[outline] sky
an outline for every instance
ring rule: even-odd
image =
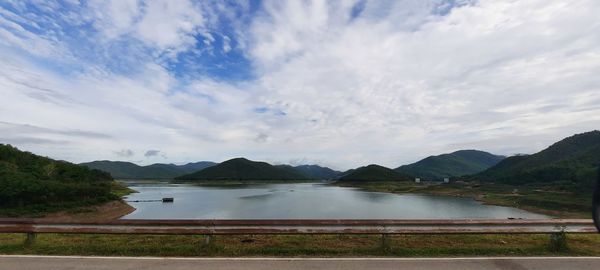
[[[342,170],[374,163],[394,168],[428,156],[464,149],[477,149],[504,155],[536,152],[565,137],[600,128],[600,5],[597,0],[397,0],[269,1],[115,0],[102,1],[62,0],[0,0],[0,142],[42,155],[78,163],[102,159],[130,161],[140,164],[225,160],[238,156],[280,164],[319,164]]]

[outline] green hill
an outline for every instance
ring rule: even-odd
[[[9,145],[0,144],[0,214],[11,214],[13,209],[22,209],[26,212],[32,212],[66,208],[84,205],[89,205],[113,200],[119,198],[111,194],[112,184],[112,178],[108,173],[62,161],[58,161],[19,150]]]
[[[218,163],[207,161],[201,161],[199,162],[189,163],[182,165],[176,165],[179,169],[181,171],[185,174],[187,174],[198,171],[215,165]],[[172,165],[174,164],[169,164]]]
[[[301,165],[299,166],[295,166],[294,168],[304,174],[311,178],[315,179],[324,180],[334,179],[335,178],[341,174],[341,172],[331,169],[327,167],[323,167],[318,165]]]
[[[264,162],[253,161],[243,158],[236,158],[221,163],[215,166],[209,167],[197,172],[174,178],[178,180],[307,180],[311,178],[299,172],[290,166],[274,166]]]
[[[462,150],[448,154],[444,154],[436,156],[431,156],[412,164],[401,166],[394,170],[411,176],[425,179],[440,180],[444,178],[475,174],[485,170],[499,163],[499,162],[506,157],[490,154],[491,153],[475,150]]]
[[[405,180],[410,181],[412,178],[389,168],[373,164],[370,165],[347,171],[344,175],[338,178],[338,181],[403,181]]]
[[[568,185],[572,185],[579,188],[591,189],[594,185],[595,175],[600,164],[600,131],[592,131],[585,133],[579,134],[566,138],[535,154],[524,156],[514,156],[505,159],[498,164],[482,172],[467,178],[476,180],[498,182],[510,184],[549,183],[560,183]]]
[[[102,160],[104,161],[96,161],[79,164],[91,168],[101,170],[110,173],[115,179],[172,179],[176,177],[198,171],[214,165],[216,163],[204,161],[193,163],[189,163],[184,165],[166,164],[158,163],[146,166],[140,166],[130,162],[114,161]]]

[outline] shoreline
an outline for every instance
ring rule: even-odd
[[[42,217],[35,219],[40,221],[63,222],[101,222],[117,220],[126,215],[131,213],[136,210],[136,209],[121,199],[102,204],[70,210],[65,210],[48,214]]]
[[[384,182],[348,182],[344,183],[330,183],[331,185],[343,187],[350,187],[362,189],[368,191],[381,192],[395,194],[403,194],[424,195],[445,196],[465,198],[470,198],[485,205],[492,205],[497,206],[510,207],[538,214],[548,215],[551,218],[591,218],[591,212],[589,213],[580,209],[575,210],[571,209],[552,209],[534,206],[535,205],[520,204],[516,201],[511,199],[518,198],[533,199],[534,196],[523,195],[505,190],[493,191],[489,191],[483,190],[478,187],[474,188],[468,185],[456,186],[458,184],[426,184],[416,185],[412,183]],[[510,187],[514,189],[520,187]]]

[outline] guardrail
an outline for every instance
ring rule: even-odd
[[[40,221],[33,219],[0,219],[0,233],[24,233],[28,235],[26,242],[32,245],[37,233],[96,234],[154,234],[177,235],[207,235],[206,242],[210,243],[211,235],[247,235],[270,234],[380,234],[384,244],[387,236],[393,234],[553,234],[576,233],[593,233],[597,232],[591,219],[554,219],[532,220],[526,219],[504,220],[399,220],[254,220],[118,220],[107,222],[76,222],[72,223]]]

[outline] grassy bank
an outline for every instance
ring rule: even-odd
[[[348,182],[342,183],[338,182],[333,185],[352,187],[356,187],[371,191],[405,194],[409,193],[414,194],[441,195],[450,196],[471,197],[488,204],[514,207],[534,212],[562,218],[591,218],[591,202],[592,194],[582,193],[577,191],[561,189],[558,187],[533,185],[529,186],[517,186],[493,184],[483,184],[463,182],[444,184],[431,184],[423,183],[419,184],[410,182]]]
[[[390,236],[388,248],[382,248],[380,236],[374,235],[341,236],[333,235],[240,236],[216,236],[209,245],[204,244],[204,236],[162,236],[140,235],[71,235],[45,234],[39,235],[35,243],[27,248],[24,244],[25,235],[21,234],[0,234],[0,254],[82,255],[109,256],[280,256],[315,256],[319,257],[354,256],[435,257],[444,256],[545,256],[549,255],[574,256],[600,256],[600,235],[568,235],[568,249],[556,253],[549,249],[549,235],[409,235]]]

